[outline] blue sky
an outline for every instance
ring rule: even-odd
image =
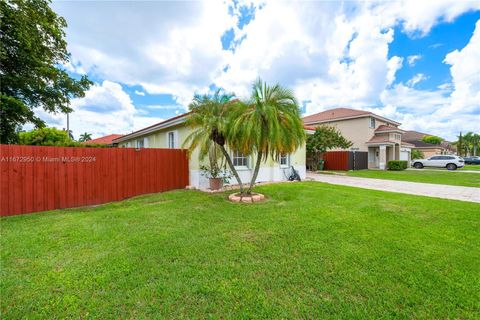
[[[458,17],[452,22],[446,22],[440,23],[433,27],[427,35],[422,37],[413,37],[403,33],[400,27],[395,27],[395,36],[394,40],[389,47],[389,57],[396,56],[408,57],[410,56],[421,55],[420,59],[415,61],[414,65],[409,67],[400,69],[397,74],[395,83],[406,82],[418,73],[428,75],[427,79],[418,84],[418,88],[423,89],[435,89],[440,85],[446,83],[451,82],[450,67],[442,62],[448,53],[456,49],[465,47],[469,41],[475,28],[475,24],[480,18],[480,11],[466,13]]]
[[[302,111],[309,114],[340,106],[369,110],[401,122],[402,128],[424,131],[451,139],[460,131],[479,130],[477,124],[480,120],[480,1],[435,1],[355,2],[303,2],[295,3],[272,1],[124,2],[53,2],[53,8],[68,21],[67,40],[73,61],[64,67],[73,75],[87,74],[95,83],[84,98],[73,101],[74,113],[71,120],[74,133],[91,132],[95,136],[113,133],[127,133],[184,112],[194,93],[207,93],[218,87],[233,92],[242,98],[248,96],[251,83],[258,77],[292,88],[302,104]],[[39,113],[52,126],[63,127],[66,120],[60,115]]]

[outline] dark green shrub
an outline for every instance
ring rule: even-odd
[[[387,168],[388,166],[388,170],[397,171],[405,170],[407,168],[408,162],[403,160],[390,160],[392,161],[388,161]]]

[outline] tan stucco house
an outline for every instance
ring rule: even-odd
[[[447,141],[443,141],[441,144],[437,145],[429,143],[422,141],[423,138],[427,136],[431,136],[431,134],[424,133],[416,131],[411,130],[409,131],[405,131],[402,137],[403,141],[405,141],[413,145],[412,150],[418,150],[422,152],[425,158],[428,158],[435,155],[456,154],[456,149],[451,143]]]
[[[189,112],[122,136],[113,141],[119,148],[184,148],[183,143],[191,132],[191,128],[185,125]],[[305,143],[296,152],[283,156],[277,161],[271,158],[261,164],[256,182],[278,181],[282,181],[286,180],[293,166],[303,180],[306,176],[306,152]],[[198,148],[190,154],[189,165],[189,173],[190,185],[194,187],[204,189],[208,187],[208,180],[202,173],[201,166],[206,165],[208,160],[199,161]],[[233,163],[243,182],[249,182],[253,173],[253,167],[255,163],[255,157],[250,155],[249,156],[236,152],[230,151]],[[235,179],[231,178],[230,183],[236,183]],[[309,132],[307,127],[305,132]]]
[[[305,125],[312,127],[323,125],[327,125],[335,127],[339,130],[346,139],[350,140],[353,144],[350,150],[357,151],[368,152],[368,168],[386,169],[387,162],[391,160],[406,160],[410,164],[412,144],[402,141],[402,136],[404,131],[399,128],[400,123],[390,119],[380,116],[368,111],[358,110],[346,108],[335,108],[304,117],[303,121]]]

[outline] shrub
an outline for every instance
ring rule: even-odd
[[[424,157],[424,153],[417,149],[413,149],[415,150],[412,150],[411,154],[411,158],[414,159],[423,159]]]
[[[72,142],[66,131],[56,129],[56,128],[46,128],[40,128],[27,132],[23,132],[19,133],[19,144],[26,145],[49,146],[63,146],[68,144]]]
[[[392,161],[388,161],[387,168],[388,166],[388,170],[397,171],[405,170],[407,168],[408,162],[403,160],[390,160]]]
[[[83,147],[96,148],[107,147],[107,144],[100,144],[96,143],[84,144],[73,140],[68,136],[67,132],[63,130],[59,130],[55,128],[39,128],[26,132],[19,132],[19,144],[24,145],[49,146],[77,147]]]

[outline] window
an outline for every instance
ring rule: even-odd
[[[172,130],[172,132],[168,132],[168,148],[174,149],[175,147],[175,134]]]
[[[280,158],[280,166],[283,167],[288,167],[290,164],[290,156],[288,155],[281,155]]]
[[[144,139],[142,138],[143,139],[138,139],[136,145],[136,147],[137,149],[144,148]]]
[[[429,159],[430,160],[442,160],[443,157],[441,156],[434,156]]]
[[[241,152],[235,151],[234,150],[232,160],[235,167],[248,167],[248,157],[244,155]]]
[[[371,117],[370,120],[370,128],[375,128],[376,124],[375,118]]]

